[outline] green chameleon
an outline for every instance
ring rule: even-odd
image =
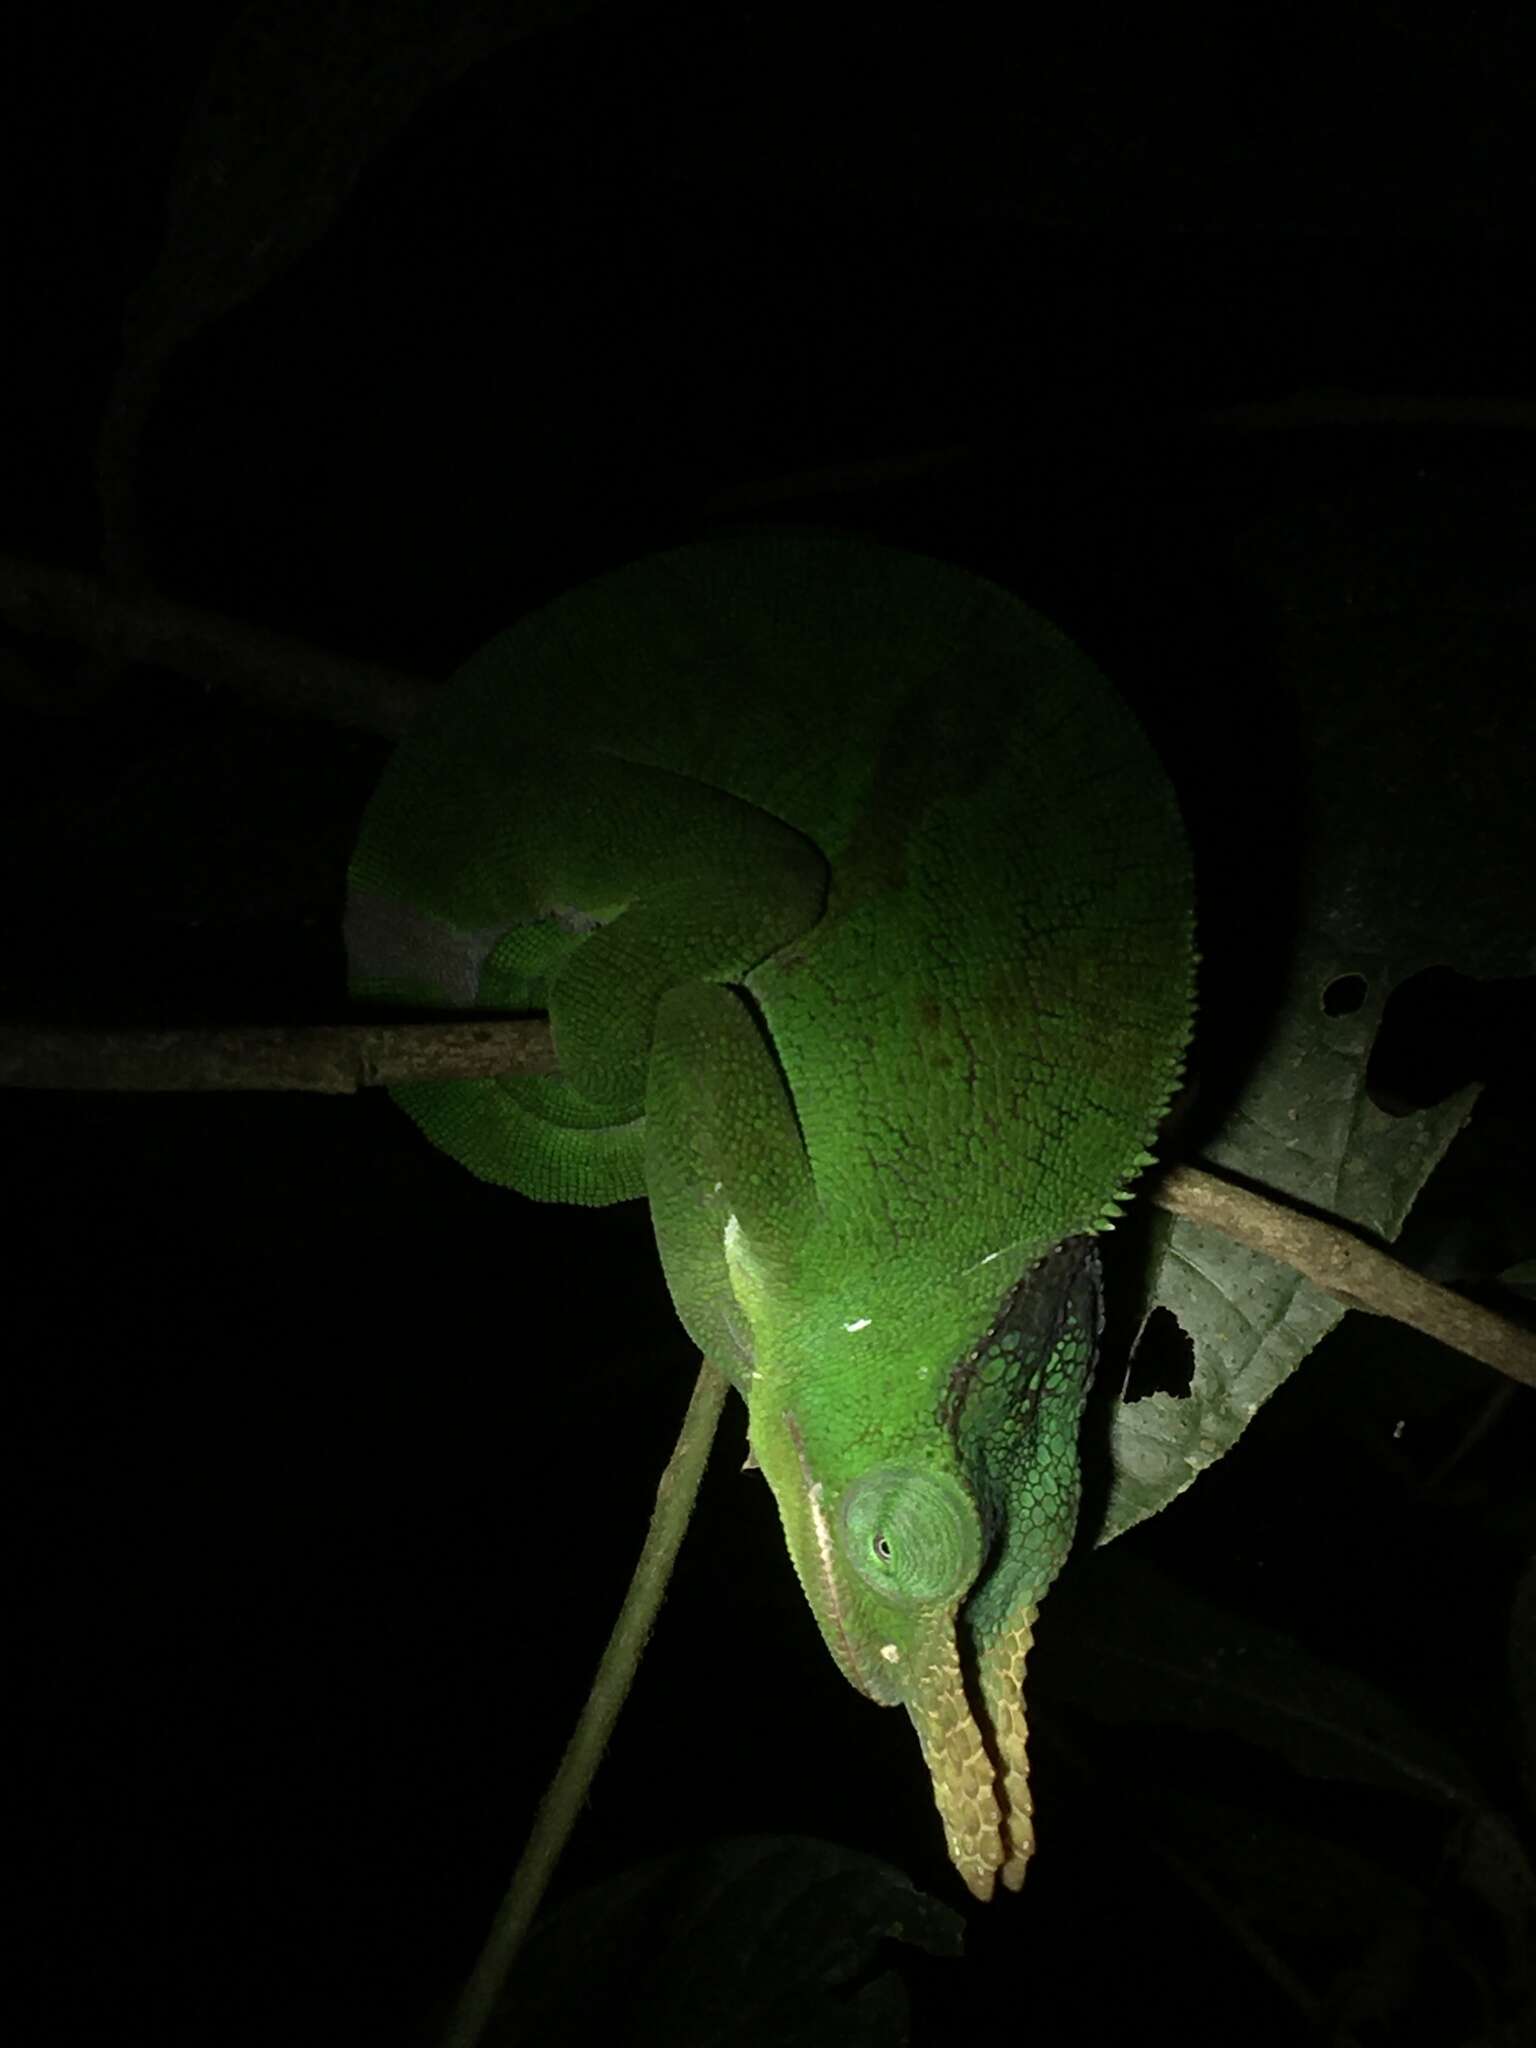
[[[1095,667],[1009,593],[958,569],[846,534],[772,529],[657,554],[568,594],[489,642],[413,724],[371,800],[351,868],[347,937],[354,993],[416,1005],[549,1014],[562,1077],[411,1083],[392,1092],[427,1135],[478,1175],[541,1200],[597,1204],[648,1196],[661,1259],[681,1322],[746,1400],[752,1456],[773,1489],[796,1570],[836,1664],[870,1698],[906,1707],[922,1744],[953,1862],[977,1898],[1020,1884],[1033,1846],[1022,1679],[1037,1609],[1070,1547],[1078,1502],[1078,1429],[1101,1323],[1096,1242],[1140,1168],[1177,1081],[1190,1026],[1194,961],[1189,864],[1174,799],[1140,730]]]

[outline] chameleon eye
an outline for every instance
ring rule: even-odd
[[[957,1601],[973,1581],[982,1559],[981,1519],[967,1492],[956,1480],[932,1472],[889,1468],[865,1475],[844,1493],[841,1509],[845,1546],[854,1569],[875,1592],[898,1601],[920,1604]]]

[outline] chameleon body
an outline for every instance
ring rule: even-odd
[[[347,931],[353,991],[367,998],[549,1015],[562,1077],[409,1084],[392,1092],[430,1138],[480,1175],[539,1199],[599,1203],[645,1195],[680,1319],[745,1398],[753,1456],[774,1492],[794,1564],[832,1657],[870,1698],[906,1707],[921,1740],[954,1863],[978,1898],[1020,1883],[1032,1847],[1022,1676],[1038,1604],[1068,1551],[1078,1504],[1078,1426],[1101,1323],[1095,1240],[1141,1167],[1178,1076],[1193,1003],[1192,890],[1176,804],[1142,733],[1097,669],[1015,597],[967,572],[850,536],[792,530],[734,535],[652,557],[558,599],[483,648],[411,727],[371,802],[351,868]]]

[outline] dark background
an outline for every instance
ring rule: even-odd
[[[1306,15],[1195,7],[1022,23],[666,4],[567,12],[445,82],[372,150],[331,224],[171,355],[134,458],[136,546],[159,590],[340,650],[437,677],[527,605],[597,570],[735,517],[842,520],[1004,576],[1104,660],[1163,746],[1196,828],[1211,994],[1196,1065],[1221,1075],[1285,951],[1296,790],[1239,538],[1270,514],[1364,490],[1388,509],[1427,488],[1462,547],[1503,549],[1530,519],[1533,31],[1518,10],[1349,6]],[[9,1407],[19,1867],[43,1936],[17,1943],[50,2017],[31,2039],[412,2042],[467,1969],[614,1615],[694,1373],[638,1206],[575,1216],[473,1185],[380,1097],[16,1095],[6,1103]],[[1094,2041],[1139,2025],[1193,2039],[1475,2041],[1531,2012],[1532,1985],[1509,1960],[1527,1879],[1474,1881],[1477,1817],[1493,1811],[1532,1846],[1509,1608],[1531,1544],[1532,1399],[1408,1333],[1349,1323],[1263,1411],[1236,1452],[1158,1520],[1077,1565],[1050,1599],[1031,1676],[1040,1851],[1022,1900],[971,1913],[966,1963],[912,1963],[917,2039],[1010,2026],[1034,2042]],[[87,1025],[326,1021],[348,1016],[338,934],[345,859],[384,741],[7,632],[0,744],[7,1017]],[[733,1407],[668,1606],[554,1895],[720,1833],[813,1833],[887,1858],[958,1908],[914,1739],[842,1684],[805,1611]],[[36,8],[13,35],[0,550],[85,569],[101,559],[96,440],[119,366],[128,297],[158,258],[187,113],[231,9],[192,21]],[[1494,1156],[1470,1152],[1421,1249],[1530,1199],[1526,1058],[1503,1015],[1419,1056],[1435,1091],[1484,1077]],[[1299,1706],[1256,1686],[1247,1740],[1188,1706],[1252,1628],[1297,1643]],[[1466,1773],[1455,1794],[1314,1680],[1358,1672]],[[301,206],[317,175],[274,111],[248,241]],[[1387,1756],[1379,1781],[1298,1771],[1287,1716]],[[1209,1599],[1223,1626],[1202,1644],[1159,1622],[1162,1585]],[[1527,691],[1530,584],[1510,590],[1510,692]],[[356,47],[320,124],[347,134]],[[380,6],[371,35],[385,48],[418,10]],[[1469,749],[1462,775],[1525,773]]]

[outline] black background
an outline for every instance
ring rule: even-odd
[[[1349,7],[1305,16],[1196,7],[1018,23],[665,4],[561,18],[445,85],[371,160],[335,226],[253,298],[197,331],[170,368],[140,451],[141,531],[159,589],[308,639],[435,677],[541,595],[730,516],[841,519],[1005,576],[1109,665],[1169,756],[1200,840],[1208,951],[1233,1031],[1286,932],[1287,761],[1265,752],[1264,627],[1244,604],[1228,544],[1246,509],[1368,471],[1385,498],[1428,474],[1491,525],[1525,489],[1529,442],[1532,33],[1509,11]],[[614,1614],[693,1375],[639,1207],[568,1216],[494,1194],[430,1151],[382,1097],[29,1095],[6,1103],[15,1667],[22,1875],[45,1938],[19,1944],[52,2019],[32,2039],[410,2042],[468,1967]],[[322,1021],[347,1016],[338,921],[347,848],[386,743],[139,669],[110,679],[49,643],[0,707],[9,1017],[86,1024]],[[1193,2039],[1332,2039],[1354,1936],[1334,1952],[1305,1914],[1256,1943],[1168,1812],[1186,1785],[1261,1840],[1273,1814],[1420,1883],[1421,1911],[1381,1899],[1378,1962],[1393,2038],[1478,2039],[1457,1957],[1483,1939],[1450,1879],[1445,1813],[1390,1793],[1305,1779],[1264,1748],[1155,1721],[1108,1726],[1051,1677],[1053,1642],[1114,1599],[1110,1552],[1084,1558],[1050,1600],[1032,1673],[1040,1852],[1023,1899],[972,1913],[967,1963],[913,1966],[919,2039],[1014,2025],[1022,2039],[1075,2043],[1141,2024]],[[1349,1329],[1263,1411],[1238,1452],[1126,1544],[1176,1579],[1362,1673],[1469,1758],[1502,1808],[1521,1798],[1503,1629],[1530,1533],[1531,1395],[1519,1392],[1444,1487],[1435,1472],[1496,1391],[1488,1374],[1405,1333]],[[671,1597],[555,1895],[679,1844],[726,1832],[816,1834],[885,1856],[959,1907],[910,1728],[843,1685],[806,1614],[733,1406]],[[92,467],[128,293],[154,262],[186,110],[230,10],[190,22],[38,9],[15,45],[0,548],[88,569],[102,546]],[[1349,428],[1350,402],[1431,397],[1505,406],[1492,427]],[[1312,430],[1223,436],[1210,412],[1332,393]],[[1529,1114],[1522,1064],[1504,1054],[1503,1098]]]

